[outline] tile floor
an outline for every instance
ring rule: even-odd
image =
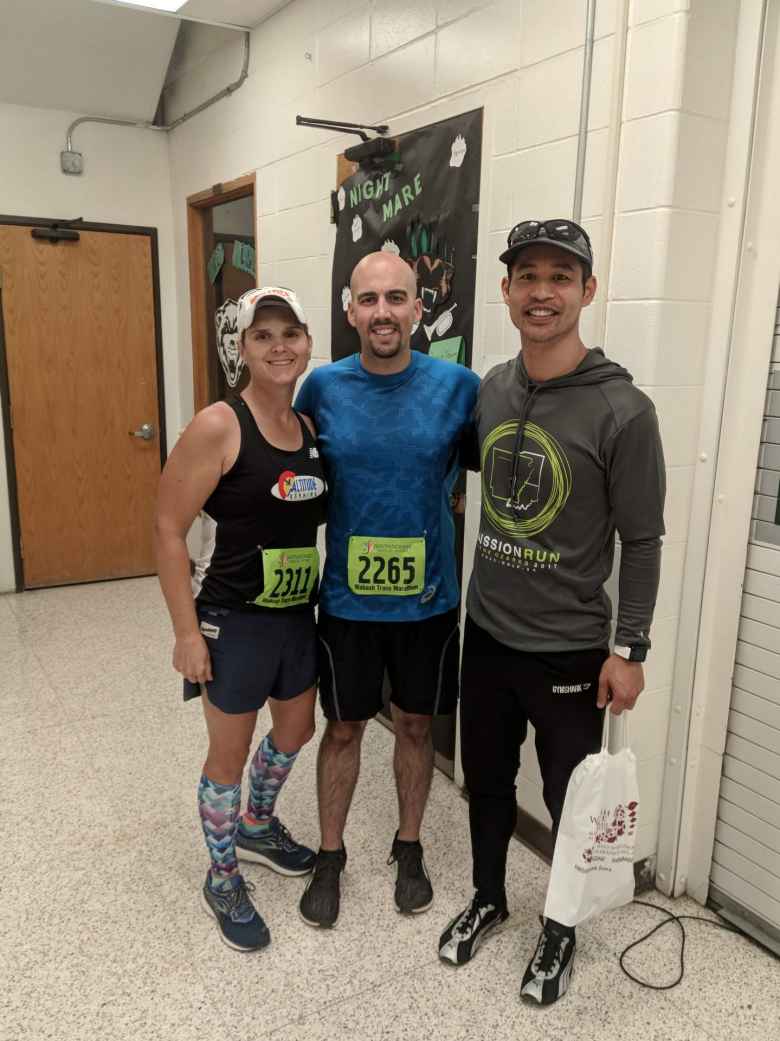
[[[435,942],[441,927],[470,897],[466,806],[449,780],[436,775],[423,836],[437,898],[431,913],[410,921],[392,908],[392,872],[385,862],[396,823],[390,768],[391,735],[377,723],[368,728],[361,779],[346,835],[349,854],[340,923],[332,932],[317,932],[300,921],[295,908],[303,883],[247,867],[274,938],[270,950],[256,955],[238,955],[224,946],[197,899],[206,863],[193,799],[205,744],[199,707],[181,703],[170,661],[169,624],[154,580],[147,579],[0,596],[0,780],[6,851],[0,871],[0,1040],[5,1041],[156,1041],[325,1041],[514,1039],[624,1039],[762,1041],[780,1038],[780,961],[744,938],[692,925],[685,981],[670,993],[640,989],[619,972],[616,953],[656,921],[653,911],[626,907],[582,928],[572,989],[564,1001],[547,1011],[524,1006],[517,997],[519,979],[537,934],[536,916],[543,902],[547,868],[532,854],[513,842],[509,870],[511,920],[470,965],[457,970],[438,962]],[[298,838],[316,844],[315,741],[304,750],[279,805]],[[630,963],[636,973],[660,981],[674,975],[676,953],[671,929],[635,953]],[[679,900],[676,910],[702,913],[691,901]],[[670,906],[658,893],[649,899]]]

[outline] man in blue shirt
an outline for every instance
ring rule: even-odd
[[[326,535],[327,553],[320,593],[319,623],[321,700],[328,723],[319,749],[318,780],[321,844],[314,871],[300,902],[301,915],[310,925],[333,926],[339,913],[340,875],[347,859],[342,835],[359,771],[361,742],[366,722],[381,709],[383,677],[386,669],[392,686],[391,710],[395,731],[394,763],[400,818],[389,861],[396,864],[395,903],[401,913],[419,913],[432,905],[433,893],[419,838],[433,768],[432,715],[453,712],[457,701],[459,644],[458,612],[459,592],[450,497],[458,469],[458,446],[471,421],[479,380],[469,369],[410,350],[410,338],[422,315],[415,278],[409,266],[394,253],[380,252],[366,255],[353,270],[348,318],[360,337],[361,352],[313,371],[300,389],[295,408],[313,418],[330,489]]]

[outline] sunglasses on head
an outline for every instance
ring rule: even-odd
[[[556,220],[545,222],[528,220],[519,223],[512,228],[507,239],[507,244],[509,248],[541,238],[569,243],[582,249],[591,257],[592,251],[590,240],[586,231],[573,221],[563,220]]]

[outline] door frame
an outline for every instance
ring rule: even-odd
[[[162,337],[160,283],[157,228],[153,227],[112,224],[79,220],[73,221],[51,218],[0,215],[0,226],[47,227],[68,225],[72,230],[146,236],[150,239],[155,339],[155,347],[160,464],[164,466],[167,455],[167,436],[165,412],[164,371]],[[3,315],[2,280],[0,276],[0,404],[2,408],[12,546],[16,593],[25,591],[16,471],[11,418],[11,401]],[[50,248],[59,248],[55,243]]]
[[[780,159],[780,0],[767,0],[766,31],[759,72],[754,156],[751,171],[733,329],[733,349],[726,383],[715,498],[702,611],[702,628],[694,690],[694,722],[688,751],[695,779],[684,799],[677,883],[700,900],[708,897],[722,763],[731,699],[732,679],[757,466],[780,277],[780,200],[776,190]]]
[[[210,211],[216,206],[252,195],[253,204],[253,225],[255,232],[256,254],[258,258],[256,179],[255,173],[250,173],[228,182],[218,183],[210,188],[187,197],[187,227],[189,271],[194,413],[210,404],[209,395],[208,364],[209,341],[207,334],[207,324],[210,320],[205,278],[207,259],[205,245],[207,223],[211,217]],[[256,271],[260,262],[256,259]]]

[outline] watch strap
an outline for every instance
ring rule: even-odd
[[[647,654],[647,647],[644,645],[615,645],[613,649],[613,653],[629,661],[636,662],[645,662]]]

